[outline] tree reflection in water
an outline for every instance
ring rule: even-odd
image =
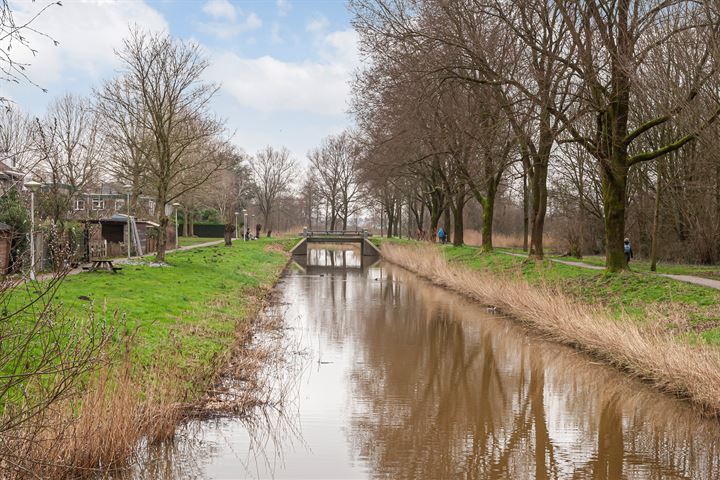
[[[718,433],[714,423],[697,418],[685,405],[651,391],[569,349],[536,340],[506,320],[490,316],[481,308],[426,284],[395,268],[386,268],[382,283],[375,279],[381,272],[351,281],[341,277],[328,280],[323,308],[309,309],[320,313],[318,330],[340,341],[354,335],[357,353],[350,377],[352,392],[350,442],[358,458],[367,460],[375,476],[394,478],[586,478],[609,479],[632,478],[717,478],[719,474],[717,445]],[[361,319],[346,315],[348,305],[358,300],[348,297],[348,284],[360,283],[352,296],[367,296],[367,289],[375,290],[381,301],[366,300]]]
[[[643,385],[568,348],[542,341],[509,321],[391,266],[357,269],[352,255],[321,254],[298,272],[290,273],[281,286],[289,337],[297,339],[297,351],[307,351],[313,368],[303,369],[297,381],[297,426],[302,425],[302,437],[287,441],[296,428],[284,431],[271,421],[267,435],[282,440],[267,442],[264,454],[271,461],[257,467],[257,477],[308,478],[369,477],[401,479],[629,479],[720,479],[720,432],[716,421],[704,420],[683,403],[651,391]],[[176,446],[180,451],[154,451],[140,478],[191,478],[215,475],[223,479],[247,470],[249,451],[258,454],[261,443],[247,438],[249,429],[239,421],[219,427],[202,422],[199,433]],[[215,443],[193,445],[192,438],[214,438]]]

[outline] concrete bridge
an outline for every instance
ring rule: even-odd
[[[369,233],[365,230],[309,230],[305,229],[301,235],[303,237],[291,251],[292,255],[303,256],[307,255],[308,244],[313,243],[334,243],[338,244],[347,243],[358,243],[360,247],[362,257],[379,257],[380,253],[376,246],[369,241]]]

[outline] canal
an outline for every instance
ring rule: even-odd
[[[401,269],[386,264],[364,265],[354,249],[310,250],[306,265],[295,265],[278,286],[279,301],[275,308],[282,313],[291,359],[277,381],[291,392],[282,412],[262,415],[264,420],[252,423],[230,419],[195,422],[180,429],[176,444],[154,450],[136,476],[162,479],[217,478],[339,479],[354,478],[427,479],[625,479],[720,479],[720,436],[716,421],[703,419],[681,402],[654,392],[643,385],[568,348],[545,342],[498,314],[430,284]]]

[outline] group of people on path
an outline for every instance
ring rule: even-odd
[[[418,240],[433,241],[437,238],[442,244],[447,243],[448,239],[447,233],[443,227],[439,227],[435,233],[436,236],[431,237],[430,239],[426,231],[418,229],[414,237]]]

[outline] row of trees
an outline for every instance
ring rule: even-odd
[[[498,195],[513,191],[524,210],[530,254],[541,259],[549,195],[554,193],[555,211],[569,217],[597,217],[602,223],[607,269],[614,271],[624,268],[623,243],[632,203],[655,203],[654,214],[646,226],[656,245],[662,193],[670,191],[677,171],[696,173],[671,190],[695,188],[700,177],[706,192],[718,193],[717,160],[712,155],[718,114],[720,79],[717,74],[719,13],[712,2],[651,0],[588,1],[494,0],[353,0],[354,22],[369,67],[359,74],[355,84],[354,106],[368,162],[368,180],[390,219],[400,203],[427,209],[432,231],[444,212],[453,219],[454,243],[463,243],[463,210],[472,198],[483,210],[483,248],[492,249],[494,206]],[[681,205],[691,198],[682,193],[672,199]],[[702,176],[703,166],[713,165],[710,175]],[[717,245],[718,229],[709,233]],[[718,214],[718,198],[711,199]]]
[[[4,154],[3,162],[17,170],[27,172],[45,184],[40,198],[42,214],[61,230],[78,194],[95,188],[103,182],[111,181],[129,187],[130,209],[136,212],[140,195],[152,196],[159,207],[156,214],[160,227],[158,233],[158,259],[164,259],[170,210],[162,207],[178,202],[184,207],[185,218],[201,208],[214,209],[227,227],[226,237],[231,238],[235,228],[235,212],[252,204],[256,206],[267,229],[271,230],[272,209],[280,196],[286,195],[297,165],[286,148],[276,150],[269,146],[253,156],[247,155],[231,143],[225,132],[224,123],[210,112],[210,102],[219,87],[201,80],[208,63],[196,44],[176,40],[164,34],[152,34],[133,29],[117,54],[123,63],[116,77],[105,82],[88,98],[67,94],[53,101],[42,118],[31,118],[12,105],[0,114],[0,149]]]

